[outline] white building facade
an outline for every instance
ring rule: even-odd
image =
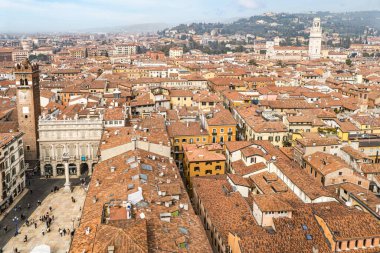
[[[59,176],[63,176],[65,172],[64,166],[64,162],[62,158],[64,153],[69,154],[69,172],[70,176],[80,176],[88,171],[91,176],[93,165],[98,162],[98,150],[103,130],[104,123],[102,117],[100,116],[93,118],[88,117],[86,118],[60,120],[43,118],[39,119],[39,139],[41,175],[49,175],[54,177]]]

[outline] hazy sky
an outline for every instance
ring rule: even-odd
[[[232,18],[245,17],[269,11],[282,12],[323,11],[327,10],[337,12],[364,10],[380,10],[380,0],[0,0],[0,32],[24,32],[47,31],[73,31],[85,28],[90,28],[149,23],[166,23],[170,24],[187,23],[194,21],[225,21]]]

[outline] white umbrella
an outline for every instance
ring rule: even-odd
[[[34,248],[33,249],[30,253],[51,253],[50,246],[43,244],[38,246],[37,246]]]

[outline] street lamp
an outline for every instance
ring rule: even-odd
[[[63,153],[62,157],[63,163],[64,161],[65,174],[65,178],[66,180],[64,186],[64,191],[67,192],[71,192],[71,184],[69,178],[69,161],[70,157],[68,153]]]
[[[15,235],[16,237],[18,234],[18,222],[19,220],[17,216],[15,216],[12,220],[15,224],[15,230],[16,228]]]

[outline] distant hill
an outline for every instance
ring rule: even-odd
[[[210,33],[212,30],[216,30],[221,34],[227,35],[236,34],[251,34],[262,37],[269,38],[277,36],[283,37],[302,36],[308,37],[307,29],[311,26],[314,17],[320,17],[322,21],[322,25],[324,32],[331,33],[338,33],[345,36],[379,35],[380,27],[380,11],[362,11],[358,12],[332,13],[329,12],[305,13],[290,14],[288,13],[281,13],[270,15],[258,15],[247,18],[243,18],[230,23],[202,23],[182,24],[169,29],[170,30],[176,30],[180,33],[187,33],[190,31],[194,31],[198,34]],[[164,34],[165,30],[159,34]]]

